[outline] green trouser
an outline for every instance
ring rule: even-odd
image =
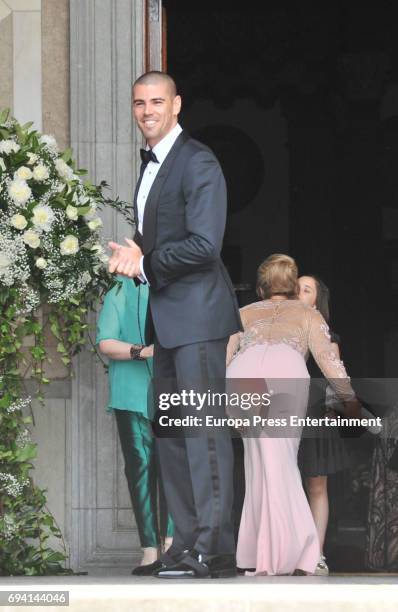
[[[125,472],[141,545],[143,547],[158,547],[160,543],[160,537],[169,537],[173,535],[173,521],[168,513],[162,485],[158,476],[157,463],[155,451],[155,439],[152,435],[151,424],[142,414],[130,411],[114,409],[125,465]],[[159,524],[157,517],[158,483],[159,485]]]

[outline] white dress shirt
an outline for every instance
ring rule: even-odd
[[[153,183],[162,164],[180,133],[182,132],[181,126],[177,123],[171,131],[158,143],[152,149],[159,163],[151,161],[147,164],[143,174],[137,197],[137,203],[138,223],[137,227],[139,232],[143,235],[143,221],[146,202]],[[140,260],[140,267],[141,273],[139,277],[141,281],[148,282],[144,273],[143,262],[144,256],[142,256]],[[150,148],[147,145],[147,150]]]
[[[142,235],[143,227],[143,220],[146,202],[153,183],[162,164],[180,133],[182,132],[182,128],[178,123],[159,143],[154,146],[152,150],[158,160],[159,164],[151,161],[147,165],[145,169],[137,196],[138,230]],[[147,151],[149,148],[147,145]]]

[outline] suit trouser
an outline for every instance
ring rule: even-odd
[[[125,473],[140,540],[141,547],[158,547],[160,543],[160,536],[173,536],[173,523],[168,512],[163,489],[160,482],[159,491],[159,511],[160,527],[158,523],[158,471],[156,459],[155,442],[152,432],[150,421],[140,413],[124,410],[114,409],[125,466]]]
[[[235,552],[235,546],[232,522],[233,492],[233,455],[229,427],[216,430],[211,428],[177,428],[174,432],[159,426],[156,418],[157,447],[166,500],[174,522],[173,550],[180,551],[193,548],[203,554],[231,554]],[[159,392],[178,392],[191,390],[202,393],[209,391],[225,392],[225,367],[227,338],[220,340],[202,342],[166,350],[155,340],[154,363],[155,397],[159,398]],[[183,417],[188,414],[202,416],[205,411],[212,414],[212,406],[197,412],[195,408],[182,407],[166,411],[172,415]],[[168,414],[159,409],[156,416]],[[224,408],[217,414],[225,414]]]

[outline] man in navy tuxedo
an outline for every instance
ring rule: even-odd
[[[109,270],[149,284],[149,304],[154,343],[154,379],[172,381],[176,392],[186,389],[202,392],[213,389],[220,391],[220,382],[225,380],[226,345],[230,336],[242,328],[233,286],[220,257],[227,212],[227,198],[225,180],[217,159],[208,147],[190,137],[178,124],[181,100],[172,77],[162,72],[149,72],[138,78],[133,87],[133,112],[138,125],[146,140],[147,146],[141,153],[143,161],[134,199],[136,230],[134,241],[126,239],[127,246],[109,242],[112,252]],[[233,502],[232,479],[233,458],[229,429],[225,428],[215,433],[208,429],[196,435],[171,437],[165,434],[158,437],[157,448],[168,506],[175,523],[175,534],[172,546],[157,562],[141,570],[142,575],[152,573],[162,578],[199,577],[227,577],[236,575],[235,550],[231,513]]]

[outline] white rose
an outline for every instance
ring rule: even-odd
[[[5,269],[11,264],[11,261],[9,257],[4,252],[0,251],[0,270]]]
[[[34,165],[37,161],[39,156],[33,153],[29,152],[27,153],[28,159],[27,165]]]
[[[55,138],[51,135],[42,135],[39,140],[40,144],[43,144],[50,152],[57,153],[58,151],[58,146]]]
[[[37,268],[41,269],[45,269],[47,266],[47,262],[43,257],[39,257],[36,261],[35,264]]]
[[[103,225],[102,220],[98,217],[97,217],[88,222],[88,226],[90,230],[94,231]]]
[[[79,244],[78,240],[75,236],[71,235],[67,235],[60,245],[61,254],[64,255],[71,255],[76,254],[79,250]]]
[[[66,215],[69,219],[74,221],[78,219],[78,209],[75,207],[71,205],[68,205],[66,209]]]
[[[40,246],[40,238],[38,234],[34,231],[30,229],[26,231],[25,231],[23,235],[23,239],[25,243],[29,246],[34,249]]]
[[[89,284],[91,280],[91,276],[89,272],[87,271],[85,271],[82,276],[81,279],[82,283],[85,285]]]
[[[0,153],[4,153],[8,155],[12,152],[16,153],[17,152],[19,151],[20,147],[15,141],[11,140],[2,140],[4,141],[0,141]]]
[[[33,177],[36,181],[41,182],[47,180],[49,177],[49,172],[47,167],[43,164],[38,164],[33,170]]]
[[[3,159],[0,156],[0,167],[4,173],[6,171],[6,167]]]
[[[72,201],[76,204],[80,206],[85,206],[90,204],[90,199],[88,199],[86,195],[79,190],[76,189],[73,194],[72,197]]]
[[[89,221],[89,220],[93,219],[96,213],[97,207],[97,206],[96,202],[92,202],[89,210],[84,216],[85,220]]]
[[[15,228],[19,230],[23,230],[27,225],[28,223],[26,218],[21,214],[14,214],[11,218],[11,223]]]
[[[31,195],[31,189],[24,180],[16,179],[9,184],[8,191],[9,195],[14,202],[18,205],[22,205],[26,203],[29,199]]]
[[[49,231],[53,222],[55,217],[53,212],[51,208],[47,205],[36,205],[33,210],[33,215],[32,219],[34,226],[41,230],[45,231]]]
[[[27,180],[31,179],[32,177],[32,172],[29,167],[23,166],[16,171],[14,175],[14,179]]]
[[[61,158],[60,158],[56,160],[55,165],[57,171],[60,177],[65,179],[66,180],[70,180],[73,178],[74,174],[72,168]]]

